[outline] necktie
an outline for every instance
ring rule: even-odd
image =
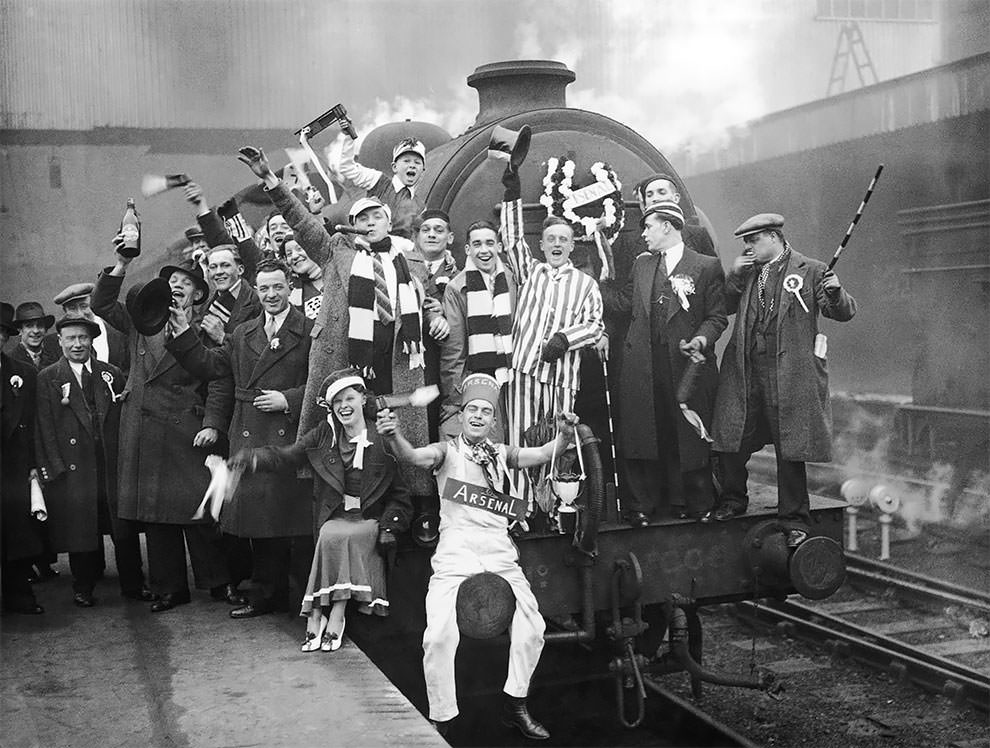
[[[389,324],[394,322],[394,314],[389,294],[380,253],[374,252],[372,255],[374,273],[376,306],[379,321],[383,324]]]
[[[272,316],[268,314],[268,320],[266,324],[264,329],[268,340],[271,341],[275,335],[277,331],[277,323],[276,319]]]
[[[92,372],[84,365],[82,369],[81,376],[82,389],[87,406],[91,412],[95,412],[96,408],[95,395]]]
[[[769,278],[771,263],[768,262],[763,265],[758,276],[758,297],[761,308],[766,308],[766,286]]]

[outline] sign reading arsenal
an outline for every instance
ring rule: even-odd
[[[490,488],[463,482],[452,478],[447,478],[441,498],[467,506],[481,509],[505,517],[510,520],[521,520],[525,518],[527,502],[523,500],[495,491]]]

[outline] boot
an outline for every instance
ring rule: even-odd
[[[532,740],[547,740],[550,736],[548,730],[534,719],[528,712],[525,697],[513,697],[507,695],[503,706],[502,721],[505,726],[518,728],[525,737]]]

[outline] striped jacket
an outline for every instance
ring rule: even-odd
[[[580,385],[580,349],[596,343],[604,332],[602,298],[596,281],[569,263],[560,268],[552,268],[549,264],[535,260],[531,255],[524,234],[521,200],[503,202],[501,210],[501,237],[510,268],[520,284],[513,322],[513,371],[530,375],[542,382],[577,391]],[[568,350],[560,360],[548,363],[541,360],[542,346],[556,333],[562,333],[568,342]]]

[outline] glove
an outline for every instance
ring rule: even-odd
[[[518,172],[508,166],[503,173],[501,180],[504,187],[504,202],[510,202],[519,199],[521,195],[521,184]]]
[[[561,358],[567,352],[569,345],[567,339],[563,334],[558,332],[551,337],[543,347],[541,357],[544,362],[552,362]]]

